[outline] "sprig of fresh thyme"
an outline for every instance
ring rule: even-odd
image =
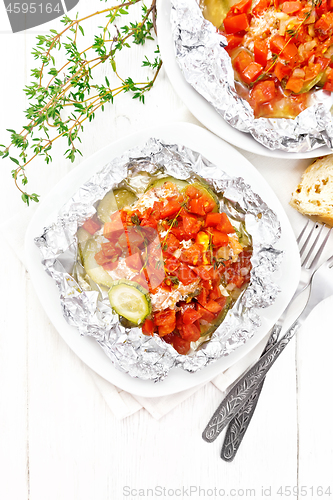
[[[148,41],[153,40],[156,33],[156,0],[147,7],[142,0],[120,0],[119,4],[93,13],[81,19],[71,19],[66,15],[61,21],[64,25],[63,31],[50,30],[50,35],[37,35],[37,46],[33,51],[34,58],[40,62],[40,66],[31,70],[32,82],[24,90],[31,103],[25,112],[28,122],[19,133],[12,129],[7,129],[11,135],[10,146],[0,145],[0,156],[4,159],[8,157],[15,165],[12,174],[15,183],[21,194],[23,201],[29,205],[30,201],[39,202],[39,196],[35,192],[30,194],[24,189],[28,181],[26,166],[37,157],[43,157],[47,164],[52,161],[51,152],[54,142],[61,137],[66,138],[68,147],[64,154],[72,163],[78,154],[83,155],[78,147],[84,122],[93,120],[98,109],[104,111],[106,103],[112,104],[115,97],[121,93],[129,93],[131,97],[144,103],[146,94],[154,84],[162,64],[157,44],[153,61],[149,60],[146,55],[141,65],[148,70],[147,81],[135,82],[131,76],[123,78],[118,74],[116,61],[120,52],[134,45],[143,45]],[[104,16],[104,25],[99,27],[91,44],[82,50],[80,45],[85,34],[82,24],[89,18]],[[141,4],[140,19],[123,25],[119,24],[135,4]],[[96,69],[102,64],[110,64],[110,73],[103,82],[96,83]],[[67,62],[60,67],[56,65],[56,61],[65,52]]]

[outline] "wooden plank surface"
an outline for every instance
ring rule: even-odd
[[[28,275],[7,244],[0,245],[2,267],[0,353],[0,393],[0,498],[6,500],[96,500],[135,498],[141,489],[152,498],[148,489],[161,488],[154,491],[154,498],[166,488],[165,497],[176,496],[178,489],[186,488],[181,497],[201,498],[200,487],[209,495],[209,490],[244,498],[285,498],[278,494],[279,486],[332,486],[332,428],[321,424],[314,396],[318,390],[320,397],[319,409],[325,408],[332,372],[331,358],[332,346],[331,306],[314,311],[303,337],[287,349],[268,378],[254,418],[235,462],[228,465],[219,459],[221,439],[210,446],[201,439],[201,431],[222,397],[221,392],[209,384],[157,422],[144,409],[121,421],[116,420],[93,383],[89,370],[70,350],[51,325],[37,299]],[[156,125],[179,117],[182,106],[162,70],[156,85],[143,106],[125,96],[98,116],[94,123],[84,130],[82,151],[85,158],[110,142],[146,126]],[[4,71],[0,83],[2,107],[0,118],[1,143],[6,141],[6,128],[18,128],[23,123],[24,95],[21,90],[29,81],[30,68],[34,66],[30,54],[36,34],[13,34],[1,32],[0,37],[0,55]],[[244,153],[270,183],[284,206],[297,233],[302,219],[288,204],[290,194],[308,161],[266,159]],[[55,148],[53,164],[47,166],[39,159],[30,170],[31,184],[36,192],[45,195],[57,181],[78,164],[70,165],[62,156],[64,145]],[[4,162],[1,166],[1,208],[4,221],[22,207],[10,177],[10,166]],[[80,0],[80,12],[100,5],[99,1]],[[313,344],[311,334],[318,324],[327,324],[327,329],[317,333],[319,340]],[[132,67],[135,55],[129,53],[124,65]],[[320,498],[310,494],[309,489],[306,498]]]

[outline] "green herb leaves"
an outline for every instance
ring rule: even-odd
[[[15,183],[21,194],[22,200],[29,205],[30,201],[38,202],[38,194],[28,194],[24,188],[28,181],[25,168],[35,157],[43,157],[47,164],[52,160],[51,154],[54,141],[61,137],[66,138],[67,146],[64,156],[72,162],[82,153],[78,147],[81,141],[80,136],[85,121],[92,122],[99,107],[103,112],[106,105],[113,104],[115,97],[122,93],[127,93],[144,104],[146,94],[154,84],[162,64],[157,46],[155,51],[156,57],[151,62],[146,55],[140,66],[147,69],[148,73],[146,82],[137,82],[130,76],[123,78],[118,74],[117,61],[120,52],[135,45],[143,45],[148,41],[154,40],[156,5],[154,0],[149,7],[143,4],[143,0],[121,0],[119,4],[91,14],[81,19],[70,19],[67,15],[62,18],[64,29],[60,32],[51,29],[49,35],[38,35],[36,47],[33,51],[34,57],[41,65],[31,70],[32,81],[24,90],[30,103],[25,113],[28,122],[20,133],[8,128],[11,135],[11,144],[6,147],[0,144],[0,156],[3,160],[8,157],[17,167],[11,172]],[[81,23],[95,17],[99,19],[103,14],[105,18],[104,25],[99,27],[88,47],[82,49],[85,33]],[[120,25],[129,13],[129,9],[136,4],[142,4],[139,19]],[[103,76],[103,82],[99,83],[96,78],[96,68],[102,64],[109,64],[111,72],[106,69],[108,76]],[[62,65],[57,63],[57,59],[62,60]]]

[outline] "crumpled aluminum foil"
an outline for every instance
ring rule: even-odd
[[[209,21],[205,20],[198,4],[197,0],[171,0],[172,7],[171,14],[171,22],[177,60],[186,81],[212,105],[228,124],[241,131],[249,133],[260,143],[272,150],[278,149],[289,152],[304,152],[316,149],[326,145],[333,150],[333,123],[331,109],[333,102],[333,94],[320,90],[313,94],[313,104],[294,119],[278,119],[254,118],[253,111],[248,103],[237,95],[234,84],[234,73],[229,55],[224,49],[227,44],[226,38],[217,32],[215,27]]]
[[[280,225],[275,214],[241,178],[232,178],[196,152],[180,145],[167,145],[156,139],[151,139],[143,146],[129,151],[121,157],[114,159],[88,181],[61,210],[56,221],[34,240],[42,255],[42,262],[46,271],[55,281],[59,290],[63,313],[68,323],[77,327],[81,334],[94,337],[117,368],[134,377],[159,381],[165,378],[172,367],[179,366],[190,372],[195,372],[217,359],[230,353],[249,339],[261,323],[256,309],[271,305],[279,291],[271,276],[280,263],[282,252],[273,247],[280,235]],[[153,337],[143,335],[140,327],[126,328],[119,322],[119,316],[113,312],[106,294],[102,295],[96,286],[87,286],[86,281],[80,280],[80,266],[77,262],[77,228],[97,211],[94,206],[111,188],[117,187],[122,180],[143,170],[153,174],[162,167],[167,175],[182,179],[188,178],[195,173],[205,179],[217,193],[224,193],[221,209],[234,218],[245,222],[246,229],[253,239],[253,249],[251,281],[248,287],[228,313],[224,321],[213,334],[211,340],[189,355],[180,355],[157,335]]]

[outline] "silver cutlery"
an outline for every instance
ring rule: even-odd
[[[294,335],[297,330],[307,317],[313,308],[317,304],[329,296],[333,294],[333,271],[331,271],[333,264],[333,257],[320,266],[314,273],[311,280],[311,289],[309,298],[305,308],[298,318],[279,341],[264,354],[259,360],[240,380],[233,388],[217,409],[207,425],[203,434],[203,439],[208,442],[213,442],[224,428],[225,428],[251,397],[253,393],[262,382],[268,371]],[[312,254],[318,243],[312,245],[310,252]],[[276,329],[281,330],[280,324]],[[319,249],[322,252],[322,243]],[[309,261],[310,256],[305,259]]]
[[[268,341],[262,354],[263,355],[276,343],[291,303],[298,296],[309,286],[311,277],[318,263],[323,250],[329,237],[330,230],[324,235],[324,226],[312,221],[308,219],[297,239],[300,253],[302,267],[300,281],[292,299],[282,315],[272,329]],[[221,453],[221,459],[229,462],[233,460],[243,439],[255,411],[264,382],[264,379],[253,392],[248,400],[243,405],[236,415],[229,423],[223,443]],[[309,263],[311,257],[319,246],[318,250],[310,264]],[[306,253],[306,249],[310,246],[310,250]]]

